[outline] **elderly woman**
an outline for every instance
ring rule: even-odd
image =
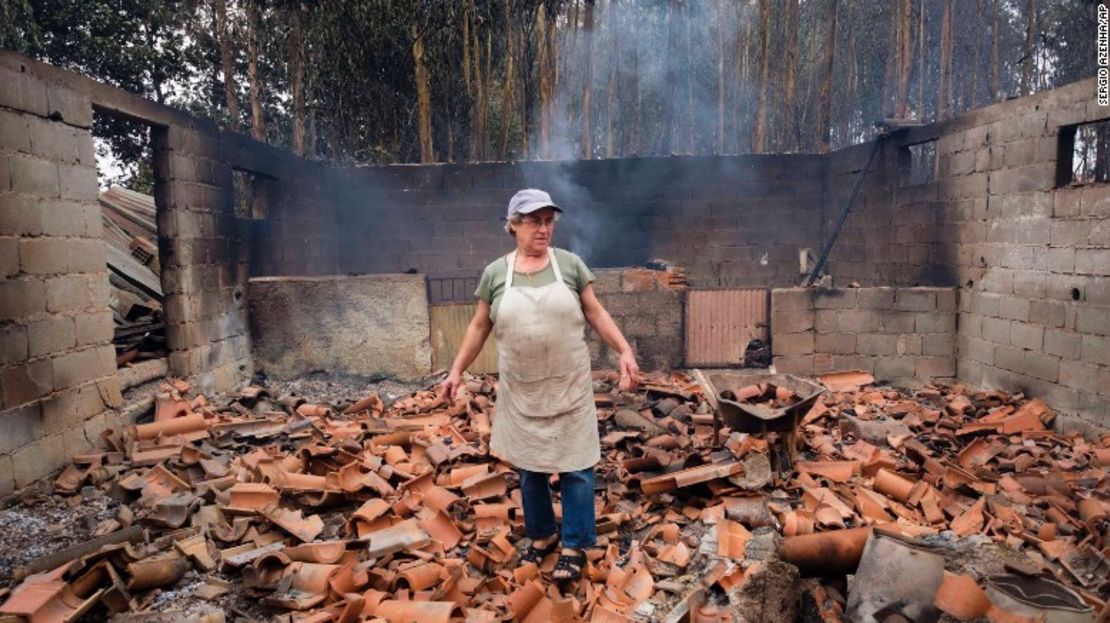
[[[523,559],[534,561],[542,559],[561,540],[562,549],[552,575],[555,580],[577,580],[586,564],[585,549],[595,544],[594,466],[601,459],[589,355],[584,332],[587,321],[610,347],[620,353],[620,388],[634,388],[639,371],[632,349],[594,292],[592,273],[576,254],[550,246],[556,223],[562,211],[545,191],[527,188],[516,193],[509,202],[505,229],[516,240],[516,250],[486,266],[476,292],[478,305],[452,367],[440,390],[453,400],[463,372],[476,357],[492,329],[496,334],[499,363],[499,378],[496,409],[492,425],[491,453],[514,466],[519,472],[526,531],[532,542]],[[551,474],[558,474],[563,520],[558,531],[549,486]]]

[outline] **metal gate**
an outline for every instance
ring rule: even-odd
[[[767,341],[769,334],[769,290],[764,288],[688,290],[685,309],[685,364],[690,367],[728,367],[741,365],[744,360],[745,349],[752,339]]]
[[[469,323],[473,316],[477,307],[476,303],[447,303],[430,306],[430,317],[433,364],[434,369],[448,369],[456,356]],[[479,355],[468,369],[472,374],[497,373],[497,360],[496,341],[491,333]]]

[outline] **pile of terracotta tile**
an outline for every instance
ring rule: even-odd
[[[614,373],[594,376],[604,455],[597,471],[598,538],[583,579],[568,584],[551,581],[554,553],[537,565],[519,561],[525,543],[516,473],[487,452],[497,381],[472,377],[452,405],[425,390],[387,405],[374,393],[355,403],[315,404],[253,386],[212,403],[179,381],[161,387],[153,421],[104,434],[104,452],[80,456],[54,481],[56,495],[79,495],[93,486],[124,502],[92,541],[36,560],[16,574],[21,581],[5,598],[0,615],[46,621],[156,615],[159,594],[194,578],[194,595],[219,606],[229,593],[239,593],[272,609],[266,616],[293,621],[672,621],[914,620],[914,606],[961,620],[1019,621],[1020,608],[998,598],[1007,580],[989,579],[958,561],[959,544],[998,543],[1021,560],[993,571],[1052,577],[1068,586],[1088,611],[1107,613],[1107,467],[1110,463],[1110,437],[1095,443],[1050,432],[1051,412],[1040,400],[949,387],[908,392],[857,387],[869,378],[826,379],[838,391],[824,394],[802,421],[798,449],[783,451],[780,436],[714,431],[714,412],[698,384],[683,374],[649,374],[637,394],[616,392]],[[917,582],[925,597],[888,604],[847,580],[901,565],[899,546],[928,549],[941,560],[935,586]],[[783,406],[798,398],[758,386],[745,400]],[[888,534],[916,540],[883,547]],[[894,547],[893,563],[880,559]],[[215,610],[205,620],[223,620]]]

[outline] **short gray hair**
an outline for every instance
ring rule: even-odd
[[[513,229],[513,225],[520,225],[523,221],[523,215],[519,214],[513,214],[512,216],[506,219],[504,226],[505,231],[511,235],[515,235],[515,230]]]

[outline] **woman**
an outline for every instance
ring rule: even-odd
[[[454,398],[463,372],[476,357],[492,329],[496,334],[499,362],[499,382],[491,438],[491,454],[515,466],[519,472],[526,531],[532,542],[523,560],[540,561],[561,539],[562,549],[552,577],[557,580],[577,580],[586,564],[585,549],[595,544],[594,466],[601,459],[589,355],[583,330],[587,321],[610,347],[620,353],[620,388],[634,388],[639,371],[632,349],[596,295],[592,283],[594,277],[578,255],[549,246],[561,209],[541,190],[525,188],[511,197],[504,228],[516,240],[516,250],[486,266],[476,292],[478,305],[449,374],[440,387],[449,400]],[[550,474],[559,474],[563,521],[557,533],[549,485]]]

